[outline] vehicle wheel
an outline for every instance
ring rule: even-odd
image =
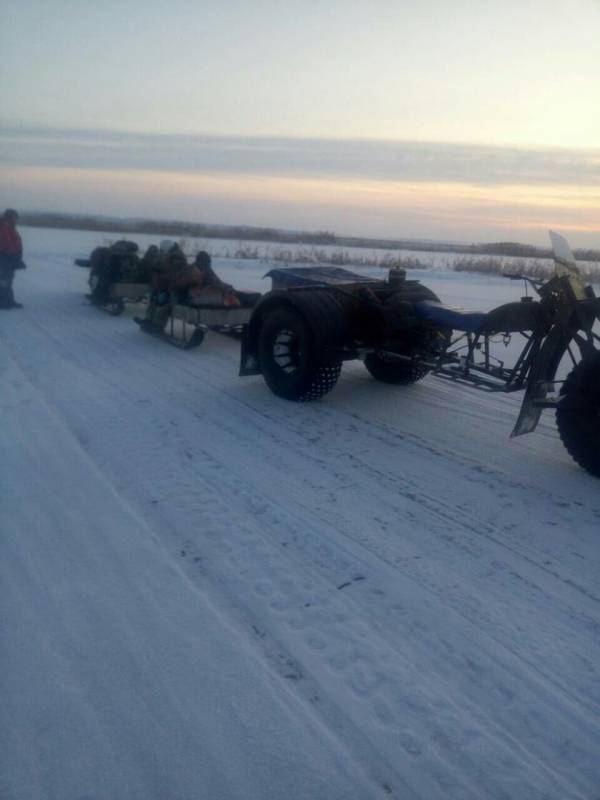
[[[385,383],[399,385],[407,385],[417,382],[428,374],[429,369],[419,364],[413,364],[396,360],[391,357],[384,351],[377,351],[367,355],[364,363],[370,374],[377,380]],[[390,299],[389,306],[393,313],[397,313],[398,303],[402,304],[419,302],[427,300],[439,302],[438,296],[429,289],[420,284],[407,286],[404,292],[398,294]],[[414,330],[412,341],[407,341],[403,349],[399,354],[410,356],[419,350],[423,350],[423,343],[429,334]],[[440,332],[440,347],[447,344],[447,337]]]
[[[597,352],[583,360],[570,372],[561,390],[562,398],[556,412],[556,420],[561,439],[568,452],[578,464],[595,476],[600,477],[600,352]]]
[[[376,352],[367,354],[364,362],[367,369],[372,376],[377,380],[388,384],[405,385],[411,384],[425,377],[429,370],[424,366],[401,362],[391,358],[384,352]]]
[[[285,399],[303,402],[319,399],[333,389],[341,373],[341,360],[324,363],[318,351],[314,336],[305,318],[294,309],[280,308],[267,315],[260,332],[258,344],[258,352],[261,369],[266,382],[273,393]]]

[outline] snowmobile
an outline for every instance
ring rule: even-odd
[[[242,335],[240,370],[241,376],[262,374],[272,393],[292,401],[318,400],[334,388],[345,360],[360,359],[375,380],[397,385],[412,384],[429,373],[488,392],[525,392],[512,437],[533,432],[544,409],[554,409],[560,438],[575,462],[600,478],[600,299],[584,281],[566,239],[551,231],[556,272],[549,280],[537,280],[521,274],[506,277],[525,281],[525,296],[485,313],[467,311],[442,304],[436,295],[418,281],[407,280],[404,269],[391,268],[387,280],[370,279],[342,269],[322,267],[271,270],[273,288],[257,304]],[[491,353],[500,336],[505,345],[519,335],[524,345],[511,367]],[[565,364],[570,371],[561,378]],[[530,286],[537,298],[527,292]]]
[[[147,299],[150,292],[150,278],[143,262],[137,255],[138,247],[136,243],[125,240],[121,240],[108,247],[98,247],[91,254],[90,259],[75,259],[75,265],[89,267],[90,271],[88,282],[90,291],[86,296],[90,303],[111,315],[116,316],[124,311],[126,303],[137,303]]]

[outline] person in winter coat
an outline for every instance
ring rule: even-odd
[[[14,301],[13,284],[15,270],[25,268],[22,258],[22,243],[21,238],[16,228],[18,213],[13,209],[6,209],[0,223],[0,309],[22,308],[22,304]]]
[[[192,300],[201,297],[204,290],[212,290],[222,295],[222,302],[227,306],[239,306],[240,304],[233,287],[220,279],[212,267],[211,258],[207,252],[199,251],[193,264],[187,266],[174,277],[174,288],[180,290],[187,299]]]
[[[196,256],[193,267],[196,271],[196,277],[195,286],[190,290],[189,295],[193,299],[195,294],[201,294],[202,289],[210,289],[222,292],[224,306],[234,306],[252,307],[257,303],[260,298],[260,293],[236,290],[232,285],[226,283],[219,278],[212,266],[212,260],[210,255],[204,251],[199,251]]]
[[[152,263],[150,269],[151,295],[143,323],[145,328],[152,329],[158,332],[163,331],[171,313],[171,306],[172,302],[171,291],[174,277],[188,264],[185,255],[178,244],[170,240],[163,240],[159,248],[152,251]]]
[[[140,260],[138,271],[138,280],[143,283],[151,283],[152,281],[153,273],[158,269],[160,258],[160,249],[155,245],[150,245]]]

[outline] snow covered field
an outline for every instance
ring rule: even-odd
[[[562,446],[549,414],[534,435],[509,440],[521,397],[491,396],[429,377],[409,389],[377,384],[358,361],[345,365],[338,387],[320,403],[295,406],[271,395],[261,378],[238,378],[238,342],[210,333],[199,350],[180,352],[140,333],[130,316],[111,318],[85,303],[87,270],[72,266],[106,235],[23,229],[28,269],[16,275],[16,295],[26,308],[0,314],[1,397],[0,472],[1,497],[2,721],[0,736],[0,797],[7,800],[359,800],[388,797],[429,800],[600,800],[600,482],[576,467]],[[444,300],[485,309],[521,294],[520,283],[449,272],[417,273]],[[216,261],[217,272],[240,288],[268,290],[264,263]]]

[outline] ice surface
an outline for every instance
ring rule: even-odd
[[[87,271],[72,265],[73,258],[86,255],[105,235],[23,230],[28,268],[14,283],[23,311],[0,312],[1,414],[0,434],[2,667],[0,747],[0,797],[12,800],[214,800],[418,798],[425,800],[591,800],[600,788],[600,635],[600,484],[569,460],[549,415],[532,436],[509,440],[520,398],[485,395],[429,377],[409,389],[377,384],[359,362],[345,365],[338,387],[319,404],[293,405],[270,395],[261,378],[237,378],[239,343],[212,333],[197,351],[180,352],[140,333],[129,312],[111,319],[84,302]],[[442,271],[418,274],[445,302],[485,309],[521,295],[519,283]],[[216,260],[218,274],[241,288],[267,290],[266,264]]]

